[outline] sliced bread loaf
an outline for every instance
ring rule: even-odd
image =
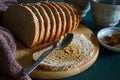
[[[75,6],[75,7],[69,4],[61,2],[38,2],[40,3],[22,4],[14,5],[9,7],[7,11],[5,13],[3,17],[3,22],[4,26],[10,29],[16,37],[29,47],[32,47],[36,45],[52,41],[59,38],[66,33],[73,31],[77,28],[81,19],[81,15],[82,15],[79,11],[78,7]]]
[[[11,6],[10,6],[4,14],[3,21],[4,26],[10,29],[15,36],[17,38],[23,42],[23,43],[29,47],[31,47],[37,44],[38,43],[39,33],[39,24],[38,19],[36,15],[34,13],[29,7],[20,5],[13,5]]]

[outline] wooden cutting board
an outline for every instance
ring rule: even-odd
[[[96,60],[98,56],[99,50],[99,46],[98,41],[96,37],[92,31],[85,26],[80,24],[77,30],[72,33],[74,33],[78,34],[82,33],[83,34],[90,40],[91,40],[91,41],[94,46],[93,54],[91,58],[85,60],[82,64],[82,65],[79,66],[70,70],[66,71],[49,71],[37,70],[37,69],[33,71],[30,75],[32,78],[43,79],[57,79],[69,77],[75,75],[84,71],[90,67]],[[24,45],[17,41],[17,50],[14,56],[15,58],[18,62],[24,69],[29,67],[29,66],[33,64],[32,56],[33,52],[34,52],[48,45],[53,44],[51,43],[45,44],[41,46],[40,44],[39,46],[32,48],[26,48]]]

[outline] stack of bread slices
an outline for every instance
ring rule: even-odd
[[[75,6],[67,3],[61,2],[40,2],[38,3],[22,4],[18,4],[10,6],[4,14],[3,18],[3,22],[4,26],[10,29],[16,37],[17,38],[23,42],[26,46],[31,47],[36,46],[34,45],[42,44],[44,43],[53,41],[59,38],[66,33],[68,33],[74,31],[78,26],[82,16],[81,17],[81,13],[78,7]]]

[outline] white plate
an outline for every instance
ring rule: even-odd
[[[113,34],[119,30],[120,30],[120,27],[106,27],[108,28],[104,28],[99,31],[97,35],[98,40],[102,46],[103,46],[108,49],[112,51],[120,52],[120,48],[116,48],[108,45],[103,42],[103,38],[104,39],[106,35]]]

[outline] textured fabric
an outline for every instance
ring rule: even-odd
[[[31,78],[27,75],[28,76],[23,76],[21,73],[22,68],[21,65],[18,64],[16,60],[15,60],[13,56],[16,49],[16,44],[12,35],[9,30],[6,29],[0,26],[0,80],[31,80]],[[17,0],[0,0],[0,24],[1,22],[2,16],[4,12],[10,5],[18,3],[17,2]]]
[[[16,45],[13,37],[11,33],[6,29],[2,27],[0,27],[0,80],[9,80],[7,79],[11,80],[9,79],[14,80],[31,80],[31,78],[27,75],[28,76],[23,76],[21,73],[22,68],[21,65],[20,66],[14,58],[14,56],[13,56],[16,49]]]

